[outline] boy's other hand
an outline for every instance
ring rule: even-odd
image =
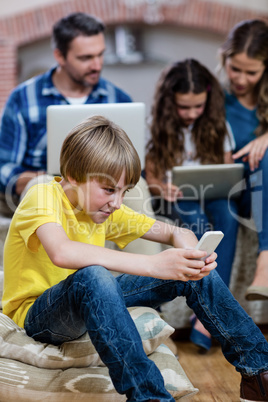
[[[151,255],[152,263],[151,271],[150,275],[157,278],[167,280],[167,279],[184,281],[193,280],[199,280],[208,275],[217,266],[216,259],[217,255],[214,251],[205,261],[199,260],[206,256],[206,252],[199,250],[191,249],[171,248],[152,256]]]

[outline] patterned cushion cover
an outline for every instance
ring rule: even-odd
[[[20,401],[31,402],[41,401],[60,402],[88,401],[90,397],[97,401],[103,401],[107,396],[107,402],[122,402],[126,400],[125,396],[117,394],[110,379],[107,367],[90,367],[59,369],[43,369],[14,360],[0,358],[0,401],[16,402]],[[167,390],[172,394],[175,400],[179,399],[186,396],[191,396],[198,392],[198,389],[194,388],[176,358],[167,346],[161,344],[149,357],[159,368],[163,376]]]
[[[27,336],[24,330],[17,326],[10,318],[0,313],[0,401],[22,401],[29,402],[33,401],[68,402],[88,400],[89,396],[96,395],[96,400],[102,401],[117,402],[125,401],[125,397],[116,393],[108,373],[108,369],[103,364],[90,341],[89,337],[85,335],[77,340],[65,343],[59,347],[38,342]],[[194,388],[174,355],[167,346],[162,344],[171,334],[174,330],[159,315],[155,310],[145,307],[134,307],[129,309],[130,313],[141,336],[144,348],[149,358],[153,360],[159,368],[164,378],[166,387],[176,400],[196,393],[198,389]]]
[[[70,342],[66,342],[59,346],[52,345],[39,342],[27,336],[25,330],[16,325],[10,318],[0,313],[0,357],[18,360],[20,362],[36,366],[36,367],[53,369],[60,368],[96,366],[104,366],[92,343],[87,333],[78,339]],[[173,333],[174,329],[165,322],[154,309],[143,307],[131,307],[129,311],[141,336],[144,348],[147,355],[151,353]]]

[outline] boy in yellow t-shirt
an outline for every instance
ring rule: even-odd
[[[4,284],[3,311],[27,331],[28,335],[39,341],[57,345],[77,338],[87,331],[102,360],[107,366],[115,388],[121,394],[125,394],[129,401],[175,401],[165,388],[162,376],[153,362],[148,359],[142,347],[141,339],[126,307],[141,305],[156,307],[181,295],[186,296],[188,304],[203,324],[221,344],[226,358],[243,374],[267,379],[268,359],[268,344],[257,327],[235,300],[216,272],[215,252],[204,261],[200,258],[207,256],[205,252],[193,249],[198,241],[191,231],[165,224],[133,211],[122,204],[124,193],[138,182],[140,175],[140,162],[136,151],[124,131],[104,117],[94,116],[74,128],[64,142],[61,152],[61,175],[48,184],[40,184],[31,188],[15,212],[6,241],[4,256]],[[130,254],[104,248],[105,239],[113,240],[121,249],[138,237],[174,246],[156,255]],[[110,271],[122,272],[120,276],[114,277]],[[242,377],[242,384],[248,378]]]

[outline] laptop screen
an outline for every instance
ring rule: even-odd
[[[137,151],[141,161],[142,168],[144,167],[145,153],[145,103],[134,102],[132,103],[96,104],[70,105],[55,105],[47,107],[47,173],[55,175],[60,173],[60,153],[62,144],[65,138],[71,130],[74,127],[85,119],[94,115],[101,115],[106,117],[110,120],[117,124],[126,132]]]

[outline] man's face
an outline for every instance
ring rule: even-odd
[[[61,66],[62,68],[74,83],[87,87],[92,87],[98,83],[103,65],[103,56],[105,49],[105,41],[103,33],[91,36],[83,36],[81,35],[77,37],[71,42],[66,58],[61,57]]]

